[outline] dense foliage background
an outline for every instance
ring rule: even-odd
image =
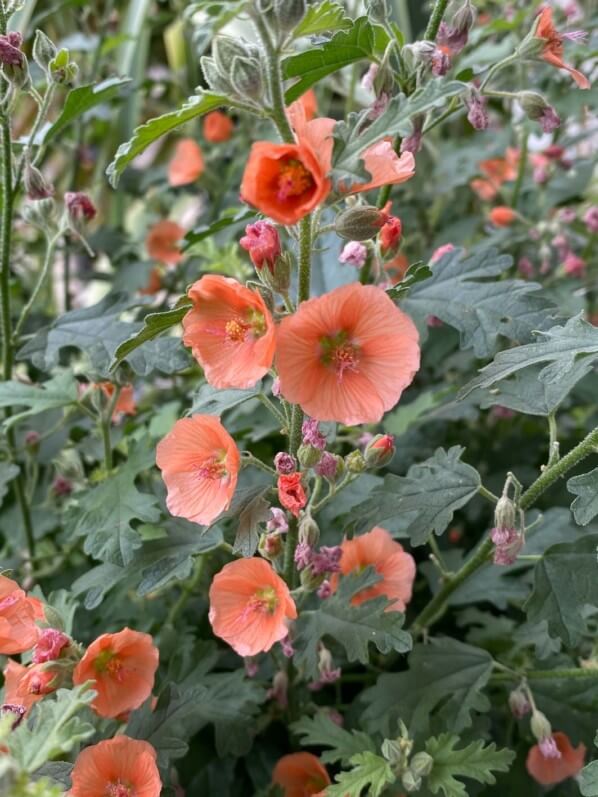
[[[433,40],[467,3],[359,2],[293,2],[146,0],[0,0],[3,140],[2,247],[3,368],[0,452],[0,568],[46,608],[43,622],[77,641],[45,668],[55,679],[18,727],[9,709],[1,725],[0,783],[9,795],[64,793],[79,750],[120,733],[152,743],[165,795],[312,794],[272,787],[272,772],[281,756],[306,749],[326,764],[333,795],[540,795],[546,790],[525,768],[529,750],[554,730],[585,746],[585,764],[595,758],[598,708],[598,373],[598,296],[595,96],[528,46],[540,3],[476,0],[461,43],[432,51],[412,43]],[[421,366],[412,384],[379,425],[320,424],[328,450],[344,460],[335,487],[318,480],[319,546],[332,547],[381,525],[414,557],[418,571],[406,613],[386,611],[381,597],[364,615],[349,599],[377,579],[373,569],[345,578],[334,596],[323,598],[267,545],[266,526],[279,503],[272,462],[289,445],[287,406],[278,400],[272,372],[251,389],[215,389],[180,338],[187,287],[209,273],[260,284],[248,253],[238,245],[247,225],[264,217],[238,194],[252,143],[278,140],[272,117],[272,58],[282,71],[287,105],[313,87],[319,116],[340,120],[333,163],[335,188],[362,175],[357,124],[391,136],[397,148],[414,134],[415,175],[409,181],[346,199],[341,191],[329,197],[311,247],[311,296],[320,296],[349,283],[380,283],[420,331]],[[208,528],[169,513],[155,449],[179,419],[195,414],[218,416],[242,453],[243,466],[232,505]],[[280,645],[245,661],[213,633],[208,617],[210,584],[226,562],[255,553],[259,551],[287,576],[300,613],[291,631],[294,657]],[[72,682],[73,665],[94,639],[126,627],[152,635],[160,660],[152,697],[126,717],[101,718],[88,707],[94,694]],[[402,244],[385,253],[373,231],[361,269],[340,257],[347,242],[333,228],[340,211],[387,204],[402,223]],[[268,60],[256,49],[257,74],[229,49],[243,37],[259,48],[252,12],[274,31],[289,14],[284,46]],[[493,564],[496,503],[507,483],[507,523],[526,539],[507,566]],[[550,2],[557,30],[595,29],[591,2]],[[550,787],[554,795],[598,795],[597,764],[593,764]],[[596,44],[574,36],[566,45],[566,59],[591,79]],[[297,292],[299,225],[277,228],[292,272],[291,309]],[[377,434],[394,435],[395,454],[384,464],[359,454]],[[200,145],[183,156],[192,181],[173,181],[173,159],[182,138]],[[32,655],[2,648],[11,597],[0,603],[0,652],[28,666]],[[9,63],[7,31],[21,32],[28,65]],[[203,118],[217,108],[227,113],[230,124],[208,128]],[[224,69],[239,91],[207,74],[210,63]],[[560,117],[560,127],[538,121],[547,107]],[[286,311],[274,284],[271,307],[278,317]],[[314,493],[314,473],[303,459],[304,482]],[[379,65],[376,85],[362,80],[373,62]]]

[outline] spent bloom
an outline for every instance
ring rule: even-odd
[[[302,474],[299,472],[288,474],[283,474],[279,475],[277,483],[278,493],[279,500],[282,506],[289,510],[293,515],[298,516],[300,511],[307,503],[307,497],[302,482]]]
[[[218,418],[210,415],[196,415],[176,421],[172,430],[157,444],[156,461],[168,491],[166,502],[171,514],[207,526],[229,507],[235,491],[240,467],[240,456],[237,446]]]
[[[82,192],[67,192],[64,196],[64,200],[67,213],[71,221],[76,225],[92,220],[97,215],[97,210],[93,202],[89,196]]]
[[[241,656],[252,656],[269,650],[274,643],[286,637],[288,633],[288,622],[297,617],[296,607],[286,584],[275,572],[270,564],[262,558],[253,557],[230,562],[213,578],[209,594],[210,603],[209,618],[215,635],[223,639]]]
[[[331,480],[335,478],[337,474],[338,465],[338,461],[337,457],[329,452],[324,451],[320,460],[314,467],[314,471],[317,475],[325,478]]]
[[[114,718],[140,707],[152,693],[156,671],[158,667],[159,653],[150,635],[125,628],[119,632],[104,634],[97,638],[87,649],[73,672],[73,681],[76,686],[89,681],[94,681],[93,688],[97,694],[91,705],[101,717]]]
[[[168,166],[168,176],[169,184],[173,187],[178,187],[190,184],[194,182],[200,177],[204,170],[205,166],[202,152],[200,147],[194,139],[188,138],[180,140],[176,146],[174,155]]]
[[[207,114],[204,118],[202,127],[204,138],[210,143],[220,143],[230,139],[234,129],[234,124],[231,118],[225,113],[216,110]]]
[[[72,774],[72,787],[69,793],[72,797],[159,797],[162,789],[162,784],[156,761],[156,750],[147,742],[133,739],[123,735],[118,735],[113,738],[104,740],[81,751],[76,759]]]
[[[584,213],[583,220],[589,232],[594,233],[598,232],[598,206],[592,206]]]
[[[283,797],[308,797],[312,795],[324,794],[327,786],[330,785],[331,781],[326,769],[315,755],[305,752],[287,754],[279,759],[272,773],[272,783],[282,788]]]
[[[44,619],[44,613],[42,604],[38,599],[27,596],[17,583],[4,575],[0,575],[0,655],[11,655],[24,652],[32,648],[36,643],[40,633],[36,621]]]
[[[71,641],[69,636],[57,629],[47,628],[41,632],[32,653],[32,661],[37,664],[55,660],[59,658],[64,648],[69,646]]]
[[[0,35],[0,64],[10,66],[23,67],[25,58],[21,48],[24,39],[20,33],[16,32],[9,32],[4,35]]]
[[[368,251],[366,246],[362,242],[356,241],[349,241],[344,247],[339,257],[339,261],[344,264],[348,264],[358,268],[362,268],[366,261]]]
[[[180,240],[185,236],[185,230],[180,225],[173,221],[167,220],[162,220],[151,227],[146,238],[145,244],[148,255],[153,259],[171,266],[175,265],[182,261],[184,256],[180,249],[179,244]]]
[[[495,565],[504,566],[508,566],[514,564],[525,543],[525,539],[523,533],[514,528],[502,527],[494,527],[491,532],[491,539],[495,546],[493,560]]]
[[[266,221],[259,221],[247,226],[245,230],[245,235],[240,240],[240,246],[247,251],[248,251],[253,264],[258,270],[266,266],[273,272],[277,258],[281,255],[281,247],[279,235],[275,226]]]
[[[384,413],[394,406],[419,369],[420,353],[418,332],[411,319],[396,306],[384,291],[374,286],[351,284],[336,289],[327,294],[302,303],[294,314],[284,317],[279,327],[276,358],[282,395],[290,402],[299,404],[308,415],[320,421],[335,421],[349,425],[378,422]]]
[[[285,452],[278,452],[274,458],[274,463],[276,470],[279,474],[289,474],[295,472],[297,468],[297,462],[294,456]]]
[[[206,275],[194,283],[187,293],[194,305],[183,318],[183,343],[191,348],[193,355],[203,368],[207,382],[216,388],[250,388],[271,368],[275,346],[275,332],[273,320],[260,293],[244,286],[234,279],[218,275]]]
[[[574,748],[566,734],[562,732],[553,732],[551,736],[541,740],[529,750],[526,762],[527,771],[537,782],[544,786],[552,786],[578,774],[584,765],[586,747],[582,744]]]
[[[326,437],[320,432],[318,421],[312,418],[308,418],[303,421],[302,426],[302,433],[303,437],[302,441],[304,445],[309,445],[320,450],[324,450],[326,446]]]
[[[468,110],[467,119],[475,130],[484,130],[488,128],[489,122],[486,99],[476,91],[472,91],[466,102]]]
[[[288,530],[288,524],[285,512],[281,509],[277,507],[271,507],[271,518],[267,523],[266,527],[268,532],[286,533]]]
[[[385,611],[403,611],[411,598],[416,569],[414,559],[398,542],[394,541],[388,531],[380,527],[376,527],[369,532],[350,540],[344,540],[341,546],[342,556],[340,563],[340,572],[344,575],[354,572],[358,572],[372,565],[381,579],[371,587],[362,590],[352,597],[352,605],[358,605],[381,595],[386,596],[391,602]],[[332,580],[332,586],[336,589],[339,577],[335,575]]]
[[[533,38],[544,40],[543,48],[540,54],[541,59],[554,66],[569,72],[580,89],[590,89],[590,82],[582,73],[564,62],[563,58],[564,52],[563,41],[572,35],[560,34],[555,28],[552,17],[552,9],[545,5],[539,12],[536,23],[532,32]],[[580,35],[572,37],[579,39]]]

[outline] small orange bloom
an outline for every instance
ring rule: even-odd
[[[40,632],[35,620],[44,620],[44,613],[42,603],[36,598],[28,597],[16,582],[0,574],[0,655],[11,655],[25,652],[35,645]]]
[[[179,141],[176,147],[174,156],[169,164],[168,171],[169,184],[174,187],[186,185],[194,182],[200,177],[204,170],[204,161],[201,149],[194,139],[186,138]]]
[[[212,581],[209,594],[210,602],[209,618],[215,635],[223,639],[241,656],[253,656],[261,652],[265,652],[288,634],[288,621],[297,618],[296,607],[286,584],[266,560],[259,558],[238,559],[225,565]]]
[[[289,474],[283,474],[279,475],[277,484],[278,488],[278,494],[281,505],[290,511],[297,517],[301,509],[306,505],[307,499],[301,480],[302,476],[301,472],[294,472]]]
[[[280,380],[281,393],[288,401],[299,404],[308,416],[320,421],[335,421],[348,425],[378,422],[398,401],[404,389],[411,383],[420,363],[419,337],[415,325],[407,315],[397,308],[385,292],[376,286],[366,286],[356,283],[338,288],[320,297],[303,302],[295,313],[284,318],[278,328],[276,361]]]
[[[156,762],[156,751],[148,742],[132,739],[122,734],[86,748],[78,755],[72,773],[71,797],[159,797],[162,789],[162,784]]]
[[[28,712],[33,704],[42,699],[46,695],[54,692],[56,688],[53,684],[56,675],[49,669],[43,669],[41,665],[23,666],[10,658],[3,672],[5,681],[3,703],[12,705],[21,706]]]
[[[213,111],[206,115],[203,122],[203,134],[205,139],[211,143],[218,143],[227,141],[231,138],[234,128],[234,124],[231,118],[221,111]]]
[[[274,357],[275,341],[274,323],[262,297],[258,291],[251,290],[233,279],[218,275],[206,275],[192,285],[187,294],[193,302],[193,307],[183,318],[183,343],[191,348],[193,355],[203,368],[208,382],[216,388],[250,388],[269,371]]]
[[[135,415],[137,411],[136,403],[134,397],[134,391],[133,386],[129,384],[122,387],[120,393],[113,410],[112,417],[112,421],[117,421],[121,415]],[[115,386],[112,382],[101,382],[98,385],[109,401],[114,394]]]
[[[352,598],[352,604],[357,606],[382,594],[394,602],[386,608],[386,611],[404,611],[411,598],[416,571],[415,561],[409,553],[405,552],[400,543],[394,541],[388,531],[380,527],[376,527],[369,532],[351,540],[344,540],[341,545],[342,555],[340,563],[341,573],[346,575],[352,572],[358,572],[369,566],[373,566],[382,579],[372,587],[362,590]],[[334,589],[338,586],[338,577],[335,573],[331,582]]]
[[[316,93],[311,87],[296,101],[302,106],[306,121],[310,121],[315,118],[318,109]]]
[[[583,768],[586,749],[582,743],[574,749],[567,735],[562,732],[554,732],[552,736],[559,753],[559,757],[545,757],[542,753],[539,744],[534,745],[529,751],[526,762],[527,771],[539,784],[546,786],[556,784],[576,775]]]
[[[490,221],[496,226],[501,227],[505,227],[510,226],[517,217],[516,212],[511,208],[507,206],[497,206],[490,211],[489,216]]]
[[[475,179],[470,182],[470,186],[479,197],[485,201],[490,201],[497,195],[503,183],[511,181],[515,179],[517,175],[520,153],[518,149],[514,148],[507,148],[504,158],[495,158],[482,161],[479,164],[480,171],[484,176],[484,178]]]
[[[570,73],[579,88],[588,90],[590,87],[590,81],[580,72],[563,61],[564,50],[563,43],[563,36],[559,34],[554,25],[552,18],[552,9],[546,5],[541,10],[538,16],[538,21],[534,32],[534,36],[545,40],[545,44],[541,56],[544,61],[560,69],[564,69]]]
[[[204,525],[209,525],[224,511],[229,507],[236,488],[240,462],[240,454],[234,441],[222,425],[219,418],[208,415],[196,415],[176,421],[172,430],[157,444],[156,461],[168,491],[166,503],[171,514]]]
[[[159,659],[158,649],[154,646],[150,635],[126,628],[117,633],[100,635],[88,648],[73,672],[73,681],[76,686],[91,680],[97,695],[91,705],[98,714],[103,717],[113,718],[139,707],[151,695]]]
[[[312,753],[300,752],[283,756],[277,763],[272,773],[272,783],[281,787],[284,792],[284,797],[306,797],[323,793],[327,786],[332,783],[326,769]]]
[[[164,220],[157,223],[150,229],[146,239],[146,248],[149,256],[154,259],[169,265],[176,265],[183,259],[183,255],[179,247],[179,241],[185,236],[185,230],[175,222],[168,220]]]

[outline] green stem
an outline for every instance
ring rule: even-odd
[[[18,191],[21,181],[25,165],[30,156],[31,151],[34,145],[33,143],[43,123],[47,116],[56,88],[56,84],[52,83],[47,89],[37,115],[26,146],[18,165],[17,171],[14,184],[14,192]],[[38,150],[33,161],[34,166],[39,162],[43,146],[39,146]]]
[[[493,503],[497,503],[499,498],[481,484],[478,488],[478,493],[489,501]]]
[[[359,474],[347,474],[343,480],[333,489],[330,490],[326,496],[312,506],[312,512],[315,514],[325,507],[334,497],[357,478],[358,478]]]
[[[279,411],[271,400],[263,393],[259,393],[257,397],[258,399],[269,411],[278,421],[283,429],[287,427],[287,422],[283,414]]]
[[[511,200],[511,207],[516,210],[518,204],[525,175],[528,152],[528,133],[524,130],[522,137],[517,175]]]
[[[309,298],[310,294],[311,266],[311,219],[309,215],[301,219],[299,238],[299,264],[297,305]],[[298,405],[294,405],[292,410],[291,427],[289,438],[289,452],[295,456],[301,442],[303,416],[303,412]]]
[[[15,344],[17,344],[22,329],[28,316],[33,308],[42,289],[47,279],[56,245],[60,237],[61,233],[57,233],[53,238],[47,240],[46,252],[42,269],[38,277],[36,284],[30,297],[23,309],[16,325],[13,338]]]
[[[431,41],[433,41],[437,34],[444,14],[447,8],[449,0],[436,0],[436,2],[428,22],[424,35],[424,39]]]
[[[519,53],[514,53],[495,64],[491,67],[481,84],[479,91],[482,93],[494,75],[508,65],[519,59]]]
[[[286,536],[283,570],[285,580],[290,589],[294,589],[297,572],[294,560],[294,556],[298,541],[298,522],[296,518],[292,518],[289,524],[289,529]]]
[[[180,595],[169,611],[165,624],[173,626],[192,595],[195,589],[201,581],[205,559],[204,555],[198,555],[195,561],[194,568],[194,572],[189,580],[184,584]]]
[[[241,456],[243,466],[252,465],[257,468],[271,475],[276,476],[276,471],[256,457],[249,451],[244,451]]]
[[[111,440],[111,430],[112,416],[118,400],[121,390],[120,386],[116,386],[114,392],[108,401],[106,409],[100,416],[100,423],[103,443],[105,468],[108,472],[112,470],[113,466],[113,454]]]
[[[411,629],[414,635],[420,633],[439,619],[445,611],[447,602],[454,591],[488,561],[493,548],[491,537],[486,537],[473,554],[455,574],[445,582],[441,588],[415,619]],[[546,489],[565,474],[582,460],[593,453],[598,452],[598,426],[583,439],[579,444],[560,460],[543,472],[522,496],[519,505],[522,510],[529,509]]]
[[[279,59],[279,54],[271,39],[267,26],[261,15],[257,12],[253,18],[262,43],[266,51],[268,70],[268,80],[272,104],[271,115],[281,137],[287,143],[294,143],[295,139],[286,115],[282,78]]]

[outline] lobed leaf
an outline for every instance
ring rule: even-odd
[[[122,343],[116,348],[113,361],[110,366],[110,370],[114,371],[133,351],[143,344],[154,339],[180,323],[190,308],[192,302],[187,302],[169,310],[146,315],[143,320],[143,327],[134,335]]]
[[[371,797],[380,797],[386,786],[396,781],[396,776],[387,760],[369,751],[355,754],[349,762],[354,766],[350,771],[342,772],[335,777],[335,783],[325,790],[327,797],[360,797],[365,789],[367,794]]]
[[[291,730],[300,737],[302,745],[322,746],[332,748],[323,752],[320,757],[324,763],[348,762],[354,755],[366,751],[375,753],[377,748],[370,736],[362,731],[353,730],[349,731],[340,726],[331,719],[330,715],[321,710],[312,717],[304,717],[291,725]]]
[[[8,381],[0,383],[0,407],[12,407],[27,406],[27,410],[14,415],[4,421],[5,426],[9,427],[23,419],[51,409],[58,409],[76,403],[78,398],[77,383],[71,372],[66,371],[38,386],[27,384],[17,381]]]
[[[309,5],[305,14],[300,22],[295,28],[293,32],[293,37],[295,39],[307,36],[311,36],[334,30],[346,30],[350,29],[353,23],[352,19],[345,14],[345,9],[342,4],[333,0],[323,0],[321,2]]]
[[[567,483],[567,488],[570,493],[577,496],[571,504],[571,509],[577,523],[583,526],[587,525],[592,519],[598,515],[598,468],[594,468],[593,471],[570,478]]]
[[[432,769],[427,778],[427,784],[433,795],[441,792],[447,797],[467,797],[468,792],[463,784],[457,780],[457,776],[472,779],[480,783],[492,785],[497,781],[492,771],[506,772],[515,758],[515,753],[507,749],[497,749],[495,742],[485,745],[483,740],[477,740],[460,749],[455,749],[460,740],[459,737],[449,733],[427,739],[426,752],[434,759]]]

